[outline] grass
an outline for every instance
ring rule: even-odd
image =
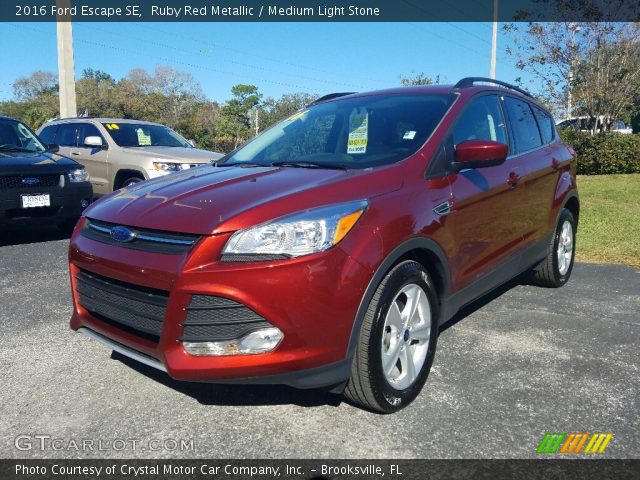
[[[640,268],[640,174],[620,175],[579,176],[577,180],[581,206],[577,240],[576,260],[581,262],[602,263],[617,263],[631,265]]]

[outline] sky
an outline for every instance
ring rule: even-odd
[[[264,96],[280,97],[284,93],[303,92],[321,94],[339,91],[365,91],[398,86],[401,75],[409,76],[423,72],[429,76],[441,75],[441,83],[454,83],[464,76],[489,76],[492,24],[488,23],[160,23],[88,23],[74,22],[73,27],[75,74],[78,79],[85,68],[104,70],[118,80],[134,68],[142,67],[150,71],[157,65],[168,65],[191,73],[199,81],[206,96],[212,100],[222,102],[230,97],[231,86],[241,83],[256,85]],[[0,101],[12,98],[12,83],[18,78],[39,70],[57,72],[56,23],[1,23],[0,28],[0,45],[4,68],[0,69]],[[496,78],[512,83],[518,77],[530,79],[514,67],[515,61],[505,53],[510,38],[499,30]]]

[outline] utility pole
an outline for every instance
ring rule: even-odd
[[[569,75],[567,89],[567,108],[566,117],[571,119],[572,113],[572,90],[574,79],[574,72],[575,50],[575,34],[581,30],[581,27],[573,23],[568,26],[570,33],[570,56]]]
[[[257,136],[259,133],[259,109],[260,108],[256,107],[255,112],[255,135]]]
[[[73,44],[71,19],[70,15],[63,13],[69,12],[70,4],[70,0],[56,0],[56,4],[58,8],[58,12],[62,12],[62,14],[57,15],[57,42],[58,64],[59,86],[60,116],[61,118],[77,116],[77,110],[75,86],[74,69]]]
[[[495,80],[496,74],[496,61],[497,39],[498,17],[498,6],[499,0],[494,0],[493,5],[493,21],[492,42],[491,55],[490,78]]]

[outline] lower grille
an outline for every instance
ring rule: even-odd
[[[220,341],[238,339],[253,331],[272,326],[268,321],[244,305],[226,298],[206,295],[194,295],[187,310],[187,317],[183,323],[184,332],[180,340],[191,342]]]
[[[106,277],[84,271],[80,271],[76,276],[78,302],[93,315],[102,320],[119,327],[126,331],[157,341],[161,333],[164,316],[169,296],[168,292],[130,284]]]

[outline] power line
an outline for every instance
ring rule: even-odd
[[[292,73],[288,73],[287,76],[292,77],[296,77],[302,79],[330,85],[337,85],[360,89],[368,88],[360,85],[342,82],[337,82],[329,80],[320,79],[303,75]],[[164,44],[151,40],[138,37],[130,36],[130,38],[139,42],[143,42],[165,49],[170,49],[175,51],[192,55],[196,55],[195,51],[192,51],[170,45]],[[230,59],[216,58],[216,60],[229,63],[240,66],[265,72],[280,74],[281,72],[271,69]],[[106,30],[91,26],[91,30],[97,30],[112,34],[113,33]]]

